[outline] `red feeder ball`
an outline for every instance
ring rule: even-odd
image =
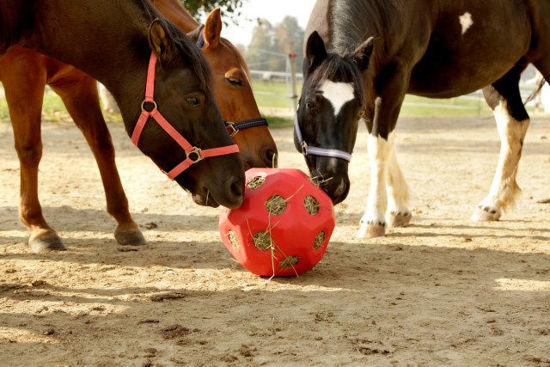
[[[270,276],[277,275],[284,276],[301,274],[311,269],[322,259],[335,226],[335,222],[332,202],[326,194],[310,181],[309,177],[300,170],[290,169],[260,169],[256,168],[246,171],[246,189],[243,205],[237,209],[224,209],[219,218],[219,230],[224,244],[238,262],[251,272],[261,276]]]

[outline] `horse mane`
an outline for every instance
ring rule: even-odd
[[[211,75],[210,68],[201,52],[191,40],[187,37],[185,33],[159,13],[149,1],[145,0],[138,0],[143,10],[151,20],[157,19],[162,23],[163,27],[167,30],[176,54],[183,55],[187,65],[189,66],[199,81],[201,87],[207,94],[211,94],[212,90]]]
[[[340,82],[348,83],[352,83],[360,101],[365,101],[366,91],[364,83],[364,79],[359,69],[353,60],[347,55],[342,56],[335,53],[329,53],[327,57],[313,72],[308,82],[308,87],[314,87],[320,85],[323,81],[328,79],[332,81],[337,80]]]
[[[378,37],[383,35],[384,29],[388,29],[392,21],[392,14],[398,14],[397,9],[404,5],[404,0],[357,0],[353,1],[343,0],[330,0],[328,18],[331,25],[330,41],[334,52],[341,54],[348,54],[352,52],[363,42],[370,36]]]
[[[0,0],[0,54],[4,53],[8,48],[18,42],[22,37],[25,30],[29,29],[32,23],[32,13],[33,3],[32,1],[14,0]]]

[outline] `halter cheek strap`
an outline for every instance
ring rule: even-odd
[[[225,125],[231,137],[235,136],[239,132],[250,128],[264,126],[268,126],[268,121],[264,118],[257,118],[238,122],[234,122],[226,121]],[[199,36],[196,45],[201,50],[206,44],[203,33],[204,25],[200,25],[198,32]]]
[[[301,130],[298,123],[298,116],[296,112],[294,124],[296,135],[299,142],[302,150],[302,154],[305,156],[309,155],[326,157],[333,158],[338,158],[350,162],[353,156],[349,153],[341,150],[324,148],[318,147],[312,147],[307,144],[303,138]]]
[[[173,169],[166,173],[169,178],[173,180],[190,167],[195,164],[206,158],[227,155],[240,152],[238,146],[234,145],[210,149],[201,149],[190,144],[164,117],[159,111],[157,104],[154,99],[154,91],[156,64],[157,58],[153,51],[150,58],[148,70],[146,87],[145,98],[141,106],[141,114],[137,122],[131,137],[132,141],[137,147],[146,123],[152,118],[186,153],[186,159],[179,164]],[[146,109],[147,105],[150,105],[151,109]]]
[[[225,122],[226,127],[230,136],[233,137],[239,132],[250,128],[264,126],[268,126],[268,121],[264,118],[257,118],[255,119],[247,120],[239,122]]]

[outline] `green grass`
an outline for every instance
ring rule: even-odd
[[[443,99],[432,99],[413,96],[407,96],[401,112],[401,116],[436,117],[455,117],[468,116],[491,115],[490,110],[484,101],[479,101],[461,98]],[[287,84],[278,82],[268,82],[255,80],[253,83],[253,88],[256,95],[256,99],[260,107],[281,108],[291,108],[290,93]],[[298,84],[298,94],[301,91],[302,85]],[[265,93],[271,93],[274,95],[265,95]]]
[[[269,121],[269,127],[272,128],[283,128],[288,127],[293,125],[294,121],[290,118],[281,117],[277,116],[268,116],[270,115],[264,117]]]
[[[491,112],[485,102],[461,98],[445,99],[431,99],[414,96],[407,96],[401,112],[401,116],[416,117],[458,117],[481,116],[490,116]],[[291,114],[291,107],[290,92],[286,83],[275,82],[253,81],[253,87],[256,94],[257,104],[262,107],[288,109]],[[57,95],[47,88],[44,99],[42,118],[48,122],[56,122],[69,120],[69,116],[64,106],[62,101]],[[270,116],[270,124],[275,127],[288,126],[292,124],[292,119]],[[7,105],[5,98],[0,98],[0,121],[5,122],[9,121],[9,115]],[[111,116],[106,116],[109,121],[118,119]],[[298,93],[302,88],[301,83],[298,87]]]

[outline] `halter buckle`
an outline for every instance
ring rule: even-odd
[[[151,113],[158,109],[157,103],[153,100],[147,101],[149,100],[144,100],[141,105],[141,108],[142,112]],[[145,108],[146,104],[152,104],[153,108],[150,110],[148,110]]]
[[[308,153],[307,152],[308,144],[304,141],[302,141],[301,146],[302,150],[302,154],[305,156],[307,156]]]
[[[226,126],[228,132],[230,136],[230,137],[234,137],[239,131],[234,125],[233,123],[227,123]]]
[[[187,158],[192,161],[194,165],[204,159],[201,153],[201,149],[197,147],[193,147],[188,153],[187,151]]]

